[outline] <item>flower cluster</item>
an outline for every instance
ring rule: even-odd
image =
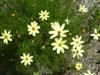
[[[29,35],[31,35],[35,37],[38,32],[39,34],[39,31],[40,27],[36,21],[34,21],[30,23],[32,25],[27,25],[28,29]],[[21,61],[22,59],[21,63],[24,63],[25,66],[28,65],[32,64],[30,63],[33,62],[33,58],[32,60],[33,56],[30,56],[29,52],[28,54],[23,53],[23,56],[20,56]],[[6,32],[8,31],[6,30],[5,29],[3,34],[2,32],[2,37],[1,35],[0,39],[3,39],[3,43],[6,44],[8,44],[8,41],[12,41],[12,36],[11,31]],[[43,21],[43,20],[47,20],[49,17],[49,11],[48,13],[46,9],[45,11],[41,11],[39,14],[39,18]],[[11,15],[14,16],[14,14]]]
[[[40,27],[36,21],[34,21],[30,23],[32,25],[27,25],[28,29],[29,35],[32,35],[34,38],[38,32],[39,34],[39,31]],[[33,58],[32,60],[33,56],[30,56],[29,52],[28,54],[23,53],[23,56],[19,57],[22,59],[21,63],[24,63],[25,66],[28,65],[32,64],[30,63],[33,62]],[[49,11],[48,13],[46,9],[45,11],[42,11],[38,14],[40,15],[39,17],[43,22],[43,20],[47,20],[49,17]]]
[[[82,49],[83,47],[82,43],[83,45],[84,41],[80,40],[83,38],[80,36],[76,35],[76,37],[71,39],[74,41],[70,43],[73,47],[72,48],[73,57],[75,58],[76,56],[78,58],[83,57],[84,50]]]
[[[52,50],[56,50],[57,54],[64,53],[65,53],[65,50],[70,48],[69,47],[66,43],[67,43],[67,39],[65,41],[65,38],[67,38],[69,32],[69,30],[65,29],[65,25],[68,24],[67,25],[71,22],[70,21],[67,17],[65,20],[66,24],[65,23],[61,24],[57,21],[53,22],[50,23],[51,27],[51,30],[47,33],[51,35],[50,38],[50,39],[54,41],[51,43],[52,48],[53,46]],[[84,47],[83,44],[85,41],[82,40],[82,36],[77,35],[71,39],[74,40],[69,44],[72,46],[72,50],[71,48],[73,58],[78,58],[79,60],[82,56],[83,57],[84,50],[83,47]],[[38,33],[39,35],[39,29],[41,28],[37,22],[35,21],[32,22],[28,25],[27,26],[29,34],[30,36],[31,34],[34,38]],[[21,62],[22,63],[26,66],[28,65],[32,65],[31,64],[33,61],[33,56],[30,55],[30,53],[24,53],[22,54],[24,55],[20,56]],[[1,37],[0,38],[1,39],[3,39],[3,43],[6,44],[8,44],[8,41],[12,41],[12,36],[11,31],[4,30],[4,34],[3,32]],[[41,21],[47,20],[50,16],[49,17],[49,13],[46,9],[45,11],[41,11],[39,14],[39,19],[43,20]],[[94,29],[94,33],[89,36],[91,36],[95,39],[93,40],[98,40],[100,36],[100,35],[97,31],[97,29]],[[77,11],[85,13],[88,12],[88,8],[84,5],[80,5],[79,10]],[[83,68],[83,64],[81,62],[77,62],[76,64],[75,62],[75,68],[79,71]],[[85,72],[84,75],[94,75],[94,73],[91,73],[89,69],[86,74]]]
[[[51,39],[55,38],[55,42],[51,43],[52,47],[53,45],[53,50],[57,50],[57,54],[61,53],[60,52],[64,53],[64,49],[68,49],[70,48],[66,45],[66,41],[68,40],[64,40],[62,39],[68,35],[65,34],[69,32],[69,30],[64,30],[65,26],[65,24],[60,25],[59,22],[52,22],[51,24],[51,28],[54,30],[50,31],[49,30],[49,34],[53,35],[49,38]],[[57,37],[59,38],[56,38]]]
[[[82,36],[76,35],[76,37],[71,39],[74,41],[70,43],[72,46],[72,50],[73,58],[75,58],[75,57],[79,59],[81,57],[83,57],[84,50],[83,49],[82,50],[84,41],[82,41]],[[83,63],[78,62],[76,64],[75,62],[75,67],[79,72],[81,70],[83,65],[81,64]]]

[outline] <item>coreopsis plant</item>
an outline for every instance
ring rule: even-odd
[[[91,46],[95,41],[95,43],[99,42],[100,33],[99,35],[100,28],[99,24],[100,16],[100,8],[95,4],[91,6],[91,5],[85,3],[78,0],[0,0],[0,34],[1,32],[0,39],[0,75],[94,75],[98,75],[98,66],[93,66],[98,64],[96,64],[97,56],[96,58],[97,54],[96,50],[100,48],[95,48],[95,46]],[[84,0],[88,2],[90,1],[88,0]],[[2,42],[3,39],[3,44]],[[91,69],[89,70],[86,69]]]

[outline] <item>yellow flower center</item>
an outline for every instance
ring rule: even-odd
[[[58,31],[58,35],[60,35],[61,31]]]
[[[82,69],[82,65],[80,64],[76,64],[76,68],[77,70],[81,70]]]
[[[28,57],[26,57],[25,59],[27,62],[28,58]]]
[[[62,47],[62,43],[58,43],[58,46],[61,47]]]
[[[6,35],[5,34],[4,39],[7,39],[9,37]]]
[[[81,68],[81,65],[77,65],[78,68]]]
[[[95,35],[98,35],[98,33],[95,33]]]
[[[45,15],[47,14],[43,14],[43,17],[47,16]]]
[[[79,41],[76,41],[77,44],[79,44]]]
[[[35,29],[35,27],[32,27],[33,32]]]
[[[79,53],[78,49],[77,51],[76,49],[76,53]]]

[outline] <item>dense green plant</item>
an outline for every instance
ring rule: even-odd
[[[62,74],[70,75],[78,75],[82,73],[76,71],[74,66],[76,61],[82,61],[82,59],[78,60],[79,59],[73,59],[72,54],[70,42],[72,42],[72,38],[76,36],[76,35],[80,35],[84,38],[81,39],[85,41],[84,46],[85,51],[83,59],[87,57],[90,51],[88,50],[91,49],[87,46],[91,43],[92,38],[88,35],[91,34],[92,34],[95,27],[99,32],[100,30],[100,25],[99,27],[100,21],[100,8],[95,5],[91,8],[89,10],[87,13],[82,13],[78,11],[80,3],[79,1],[75,0],[0,0],[0,33],[2,33],[6,28],[7,31],[11,31],[12,37],[12,42],[9,42],[9,44],[5,45],[1,39],[0,42],[0,71],[1,75],[5,74],[6,75],[43,75],[41,74],[48,75],[46,74],[55,75],[64,75]],[[50,22],[55,22],[55,21],[59,22],[61,24],[65,23],[65,29],[68,29],[69,31],[67,35],[68,36],[63,39],[67,40],[67,44],[69,47],[69,49],[64,51],[66,52],[63,54],[64,53],[57,54],[55,50],[54,52],[52,49],[51,43],[55,40],[50,39],[50,35],[51,36],[48,32],[51,30],[52,30]],[[39,34],[38,34],[34,37],[30,35],[29,35],[27,27],[32,21],[36,21],[41,28],[39,30]],[[31,53],[29,54],[33,56],[33,62],[28,66],[24,66],[24,65],[19,62],[21,62],[20,55],[21,57],[23,53]],[[48,20],[44,21],[43,21],[39,18],[39,14],[42,9],[42,11],[46,10],[49,12],[49,16]],[[66,21],[64,21],[68,18],[70,21],[71,22],[67,25]],[[70,73],[74,71],[74,74],[72,74]],[[86,63],[83,62],[85,66]],[[84,70],[81,71],[85,72]]]

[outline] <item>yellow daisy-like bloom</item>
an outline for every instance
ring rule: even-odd
[[[39,27],[38,24],[35,20],[34,22],[31,22],[31,25],[27,25],[29,33],[29,35],[35,36],[37,32],[38,33],[39,33],[38,29],[40,29],[40,25]]]
[[[82,63],[79,63],[79,62],[75,64],[75,67],[79,72],[82,68]]]
[[[88,12],[88,8],[84,5],[80,5],[79,8],[79,10],[77,11],[84,13]]]
[[[54,40],[56,41],[51,44],[53,47],[54,45],[53,50],[57,50],[57,54],[61,53],[60,52],[64,53],[64,49],[69,49],[69,47],[65,44],[66,42],[66,40],[64,40],[60,37],[61,38],[57,38]]]
[[[42,11],[39,13],[40,17],[38,18],[42,19],[43,20],[41,21],[46,20],[49,18],[49,13],[46,9],[45,11]]]
[[[21,62],[22,63],[24,63],[24,66],[31,65],[31,62],[33,62],[32,58],[34,57],[32,55],[31,57],[29,53],[27,54],[23,53],[23,56],[20,56]]]
[[[82,50],[82,46],[77,46],[77,48],[73,48],[72,51],[74,59],[76,56],[78,58],[83,57],[84,50]]]
[[[85,72],[84,75],[95,75],[95,73],[91,73],[90,69],[89,71],[88,69],[86,74]]]
[[[73,49],[74,48],[81,46],[83,46],[81,45],[85,42],[81,40],[83,38],[80,36],[76,35],[76,37],[71,39],[74,41],[69,44],[73,45]]]
[[[51,23],[51,28],[52,26],[53,31],[48,31],[50,32],[48,33],[53,35],[49,38],[52,39],[58,36],[59,35],[61,37],[66,37],[67,36],[66,33],[70,31],[68,30],[64,30],[65,26],[65,24],[63,24],[60,26],[59,22],[53,22],[55,23]]]
[[[99,40],[100,35],[97,30],[98,29],[94,29],[94,33],[89,36],[92,36],[94,40]]]
[[[12,32],[10,31],[7,32],[5,29],[3,34],[2,32],[2,37],[1,35],[0,39],[3,39],[3,43],[6,44],[8,44],[8,41],[12,41],[12,37],[11,39],[12,35],[10,33]]]
[[[71,22],[70,21],[67,17],[65,20],[65,21],[67,25]]]

